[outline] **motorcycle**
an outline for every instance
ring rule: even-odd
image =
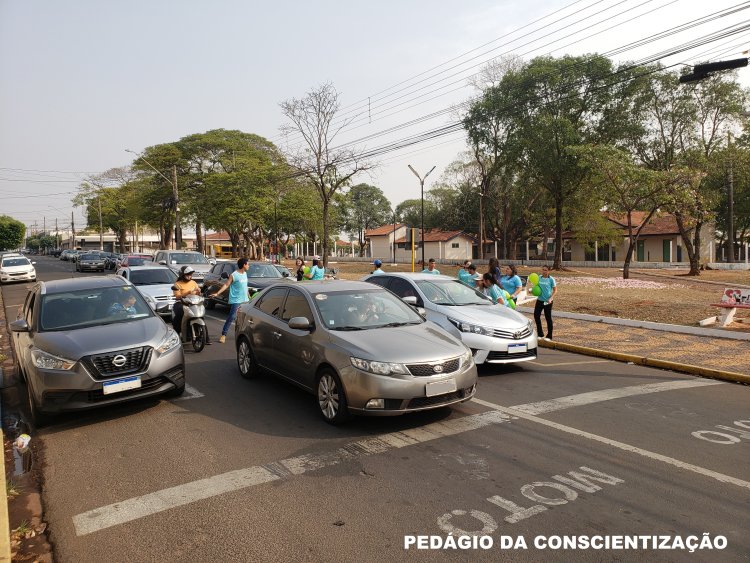
[[[207,328],[204,320],[205,312],[204,297],[199,295],[188,295],[181,298],[180,300],[183,305],[183,316],[181,322],[180,332],[181,342],[184,344],[190,342],[195,352],[201,352],[206,344],[207,338]]]

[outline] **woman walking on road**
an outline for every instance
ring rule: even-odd
[[[298,257],[295,262],[296,268],[296,277],[297,281],[303,281],[304,275],[305,262],[302,258]]]
[[[555,279],[549,275],[549,266],[542,266],[542,275],[538,282],[541,292],[537,297],[534,312],[534,317],[536,325],[538,337],[548,340],[552,340],[553,333],[552,304],[557,291]],[[543,310],[547,327],[547,331],[546,338],[542,331],[541,316]]]

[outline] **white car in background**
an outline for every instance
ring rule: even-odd
[[[121,268],[117,271],[117,275],[121,276],[130,281],[143,296],[151,308],[159,315],[164,318],[171,319],[172,311],[176,300],[171,289],[177,279],[177,275],[167,266],[155,265],[145,265],[143,266],[133,266]]]
[[[19,254],[7,254],[0,256],[0,283],[7,283],[17,281],[36,281],[36,271],[34,267],[35,262],[32,262],[27,258]]]
[[[505,306],[495,304],[482,293],[449,276],[417,273],[389,273],[365,276],[363,280],[385,287],[408,303],[425,309],[427,319],[450,331],[459,331],[464,344],[471,349],[475,363],[511,363],[534,360],[537,356],[537,336],[532,322],[521,314]]]

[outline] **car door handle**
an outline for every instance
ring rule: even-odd
[[[273,331],[275,332],[272,333],[276,339],[279,339],[282,335],[282,333]]]

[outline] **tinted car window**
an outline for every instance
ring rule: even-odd
[[[75,329],[107,323],[126,322],[154,315],[150,308],[138,291],[130,286],[112,287],[73,291],[56,294],[49,294],[42,296],[40,307],[40,331],[49,331]]]
[[[378,276],[373,276],[367,279],[368,283],[373,283],[382,287],[388,288],[391,277],[382,275],[376,275]]]
[[[227,275],[231,275],[236,269],[236,265],[230,264],[224,264],[223,267],[223,272],[227,274]]]
[[[294,317],[304,317],[311,321],[313,320],[312,312],[306,299],[300,292],[292,290],[291,289],[285,303],[281,319],[287,322]]]
[[[101,260],[101,258],[99,254],[88,253],[88,254],[81,255],[80,259],[83,260],[90,260],[94,261]]]
[[[154,268],[154,269],[130,271],[130,280],[135,285],[173,284],[177,279],[177,275],[172,270],[166,269]]]
[[[286,288],[276,288],[266,293],[256,307],[268,315],[274,316],[278,316],[284,297],[287,292]]]
[[[133,257],[129,257],[127,258],[126,259],[127,265],[132,266],[141,266],[151,261],[143,258]]]
[[[388,288],[401,298],[412,296],[418,297],[416,290],[414,288],[410,282],[401,278],[394,278],[392,282]]]

